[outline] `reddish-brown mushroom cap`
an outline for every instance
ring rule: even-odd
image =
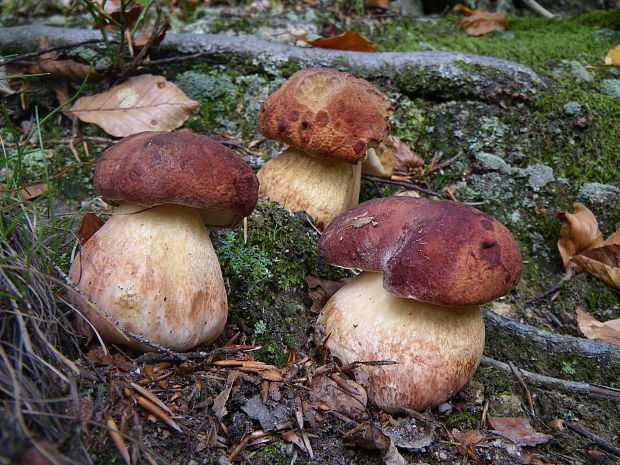
[[[463,306],[476,305],[490,301],[507,293],[516,285],[520,277],[522,262],[518,247],[510,231],[498,221],[470,206],[458,202],[394,196],[364,202],[336,218],[325,231],[319,243],[319,253],[326,262],[337,266],[384,272],[384,288],[393,295],[446,306]]]
[[[264,137],[281,142],[316,157],[331,157],[352,163],[356,163],[366,155],[367,148],[372,144],[378,144],[387,134],[388,125],[386,120],[392,111],[389,97],[366,81],[336,70],[327,68],[309,68],[297,72],[266,100],[261,109],[259,116],[259,128]]]
[[[96,167],[94,182],[96,191],[109,203],[129,202],[148,207],[166,204],[177,204],[205,210],[217,211],[211,224],[217,226],[234,226],[253,211],[257,202],[258,182],[250,167],[232,151],[209,137],[186,132],[145,132],[125,138],[104,152]],[[202,216],[209,218],[209,214]]]

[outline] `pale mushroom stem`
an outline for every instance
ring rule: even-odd
[[[404,409],[421,410],[441,404],[457,392],[473,375],[483,354],[485,329],[481,312],[478,306],[456,307],[443,307],[410,299],[394,297],[383,288],[381,272],[363,272],[333,295],[323,309],[317,321],[317,344],[327,340],[326,344],[330,351],[345,364],[361,361],[394,361],[398,364],[377,366],[361,365],[354,370],[355,378],[367,391],[369,399],[378,407],[390,412],[398,412]]]
[[[145,346],[133,340],[129,341],[118,328],[124,329],[151,342],[175,350],[186,350],[202,342],[213,342],[222,331],[227,317],[227,298],[220,267],[207,230],[197,209],[169,204],[150,208],[123,202],[108,221],[84,245],[72,263],[70,277],[83,294],[72,293],[72,300],[104,338],[111,342],[127,345],[143,350]]]
[[[260,182],[259,195],[268,197],[272,201],[279,203],[291,211],[298,211],[305,210],[315,222],[319,229],[323,229],[337,216],[354,206],[358,204],[361,180],[361,162],[353,164],[337,160],[313,157],[301,151],[292,148],[288,148],[276,157],[270,160],[258,171],[257,176]]]

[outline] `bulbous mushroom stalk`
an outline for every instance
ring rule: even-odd
[[[368,395],[376,406],[389,412],[398,412],[404,407],[415,410],[421,410],[441,404],[462,388],[476,370],[484,349],[484,323],[479,306],[444,307],[409,299],[394,297],[382,287],[382,273],[372,272],[363,272],[336,292],[322,310],[316,325],[317,343],[327,339],[327,346],[345,365],[358,361],[394,361],[398,364],[377,366],[361,365],[354,369],[355,379],[366,388]]]
[[[288,144],[291,148],[266,163],[257,174],[260,181],[259,193],[293,211],[306,210],[322,230],[335,217],[358,203],[361,178],[361,163],[370,148],[376,148],[387,135],[387,118],[393,110],[387,96],[366,81],[336,70],[327,68],[309,68],[297,72],[264,102],[259,115],[259,128],[264,137]]]
[[[233,152],[209,137],[186,133],[147,132],[125,138],[104,153],[98,163],[95,172],[95,188],[108,203],[118,205],[116,212],[84,245],[72,264],[69,276],[81,292],[71,292],[70,298],[107,341],[146,350],[148,346],[123,334],[124,329],[147,341],[166,348],[180,351],[189,349],[200,343],[211,342],[222,332],[227,316],[227,298],[221,271],[205,224],[231,228],[254,210],[257,199],[258,182],[251,169]]]
[[[187,350],[202,342],[210,343],[222,332],[227,318],[227,295],[217,257],[199,211],[188,206],[164,205],[150,208],[124,203],[83,247],[71,266],[70,279],[79,286],[84,298],[96,305],[92,308],[84,299],[72,298],[106,341],[148,351],[148,346],[126,336],[122,329],[162,346],[177,351]]]
[[[473,374],[480,360],[484,343],[484,327],[478,305],[504,295],[517,284],[521,271],[521,257],[514,238],[500,222],[472,207],[456,202],[401,196],[393,196],[364,202],[336,218],[324,232],[319,242],[319,252],[323,260],[335,266],[378,272],[361,274],[331,297],[319,316],[317,343],[325,341],[332,354],[345,362],[379,360],[393,360],[399,362],[397,366],[364,367],[355,370],[356,379],[367,389],[370,401],[389,411],[408,409],[420,410],[440,404],[461,388]]]

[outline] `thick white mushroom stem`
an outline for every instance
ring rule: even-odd
[[[294,148],[289,148],[268,162],[256,173],[260,183],[259,190],[259,195],[264,196],[292,211],[298,211],[305,210],[316,223],[318,228],[323,229],[338,215],[358,204],[361,180],[361,162],[354,164],[332,159],[316,158]]]
[[[356,381],[364,386],[371,402],[390,413],[409,409],[420,411],[443,403],[459,390],[473,375],[479,363],[484,347],[484,323],[479,306],[459,307],[443,307],[408,299],[395,297],[382,288],[382,273],[363,272],[333,295],[321,312],[317,324],[317,343],[322,343],[327,338],[326,344],[330,351],[345,364],[361,361],[396,361],[398,364],[376,366],[362,365],[354,370]]]
[[[71,300],[107,341],[146,350],[147,346],[125,336],[120,329],[124,329],[151,342],[173,350],[184,351],[204,342],[212,342],[223,330],[227,317],[227,298],[220,267],[208,233],[198,210],[184,206],[164,205],[151,208],[122,203],[114,214],[93,237],[86,242],[72,264],[69,277],[81,289],[81,294],[72,291]]]

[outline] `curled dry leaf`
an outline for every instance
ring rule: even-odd
[[[602,235],[596,219],[594,215],[587,207],[580,203],[573,203],[573,213],[561,212],[557,214],[557,218],[565,223],[561,226],[560,234],[560,238],[558,242],[558,248],[562,258],[565,269],[569,267],[571,263],[571,257],[585,250],[600,246],[603,242]]]
[[[91,212],[85,214],[82,220],[81,226],[76,234],[81,244],[83,245],[103,226],[104,222],[98,216]]]
[[[424,159],[412,150],[409,145],[395,138],[393,142],[395,147],[395,161],[394,172],[402,174],[410,174],[414,169],[421,168],[424,164]]]
[[[308,286],[308,296],[312,302],[311,310],[316,313],[319,313],[323,307],[335,292],[339,290],[349,279],[338,281],[327,280],[310,276],[306,276],[306,282]]]
[[[577,320],[577,325],[584,336],[589,339],[599,340],[605,342],[613,344],[620,345],[620,319],[610,320],[606,322],[601,322],[597,320],[589,314],[578,307],[576,310]]]
[[[464,12],[466,16],[460,21],[460,25],[469,36],[478,36],[486,34],[498,28],[503,29],[508,29],[508,23],[506,15],[502,13],[492,13],[482,9],[472,10],[461,4],[457,4],[452,10],[456,12],[460,11]]]
[[[342,34],[326,38],[321,38],[311,41],[304,36],[291,34],[295,38],[308,44],[314,47],[331,49],[355,51],[368,52],[376,52],[376,45],[363,37],[356,32],[349,30]]]
[[[532,427],[526,418],[495,417],[489,416],[489,423],[491,427],[517,444],[532,446],[544,443],[550,440],[552,436],[536,432]]]
[[[140,75],[129,79],[128,81],[100,94],[80,98],[70,110],[71,114],[76,115],[81,121],[97,124],[108,133],[116,137],[124,137],[146,131],[170,131],[181,126],[198,105],[198,102],[190,99],[183,93],[181,89],[161,76],[149,75]]]
[[[315,402],[319,409],[324,409],[321,403],[325,403],[329,410],[336,411],[350,417],[358,419],[363,419],[367,418],[366,408],[367,398],[367,394],[363,387],[356,382],[339,377],[338,383],[334,380],[324,375],[313,376],[309,384],[311,389],[310,394],[310,398]]]
[[[605,64],[610,65],[620,66],[620,45],[617,45],[616,47],[608,51],[608,52],[605,58]]]
[[[595,248],[584,251],[579,254],[572,257],[572,261],[578,265],[583,270],[601,279],[612,286],[620,289],[620,245],[607,245]]]
[[[150,28],[150,29],[142,33],[134,39],[133,45],[137,50],[145,46],[151,38],[154,32],[154,28]],[[163,24],[160,24],[159,31],[157,35],[153,40],[151,46],[156,47],[162,42],[167,32],[171,27],[167,20],[164,20]]]

